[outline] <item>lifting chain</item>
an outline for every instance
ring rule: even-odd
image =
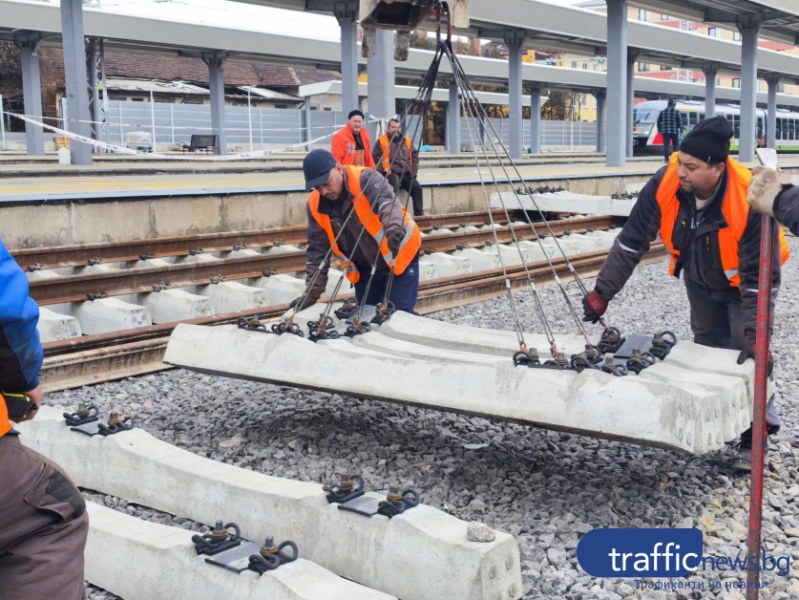
[[[319,320],[308,322],[309,334],[309,340],[316,341],[326,339],[335,339],[339,338],[339,333],[335,328],[335,324],[332,318],[321,313]]]

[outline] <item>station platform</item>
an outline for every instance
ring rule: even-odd
[[[35,177],[14,175],[10,164],[3,166],[4,174],[0,188],[0,203],[35,202],[69,200],[141,198],[147,197],[279,193],[298,192],[304,191],[300,158],[295,165],[265,172],[263,163],[242,167],[238,164],[238,172],[225,172],[224,167],[209,163],[167,164],[116,163],[89,166],[95,171],[101,168],[106,176],[100,177],[83,166],[57,169],[58,165],[35,165],[40,171]],[[663,164],[660,158],[637,160],[625,167],[610,168],[599,162],[577,162],[572,156],[559,162],[523,162],[517,166],[525,181],[541,182],[626,176],[646,177],[650,175]],[[419,172],[419,179],[423,186],[475,185],[480,183],[480,173],[485,181],[506,180],[501,168],[494,165],[490,170],[483,160],[479,173],[475,162],[461,166],[427,165],[423,162]],[[133,168],[142,170],[134,175],[129,172]],[[799,168],[799,157],[794,161]],[[21,165],[12,165],[18,170]]]

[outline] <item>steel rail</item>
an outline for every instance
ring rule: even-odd
[[[180,322],[172,322],[157,325],[53,342],[44,343],[45,357],[42,372],[42,379],[46,391],[53,391],[162,370],[170,367],[161,361],[171,332]],[[495,297],[505,292],[505,281],[500,268],[480,272],[421,282],[417,311],[425,314]],[[256,317],[265,322],[279,319],[289,308],[287,304],[263,307],[190,320],[182,322],[206,325],[234,323],[241,317]],[[569,260],[580,274],[588,276],[597,273],[607,256],[607,250],[578,254]],[[528,270],[537,283],[554,279],[554,274],[545,261],[528,264]],[[521,264],[507,269],[513,288],[524,287],[528,284],[527,274]],[[654,243],[643,261],[648,262],[659,260],[667,254],[662,242]],[[552,262],[559,277],[567,272],[566,262],[562,258]],[[352,295],[338,297],[342,300]]]
[[[277,273],[301,272],[305,269],[306,255],[304,250],[252,256],[129,269],[30,280],[30,295],[41,305],[63,304],[106,297],[153,292],[167,287],[178,288],[212,284],[227,280],[239,280],[259,278]],[[495,235],[492,230],[467,233],[433,233],[424,237],[422,247],[425,252],[447,252],[462,247],[484,246],[487,241],[493,241]],[[610,217],[596,216],[553,221],[552,228],[556,234],[577,233],[608,227],[614,222]],[[512,230],[522,239],[535,239],[535,235],[527,225],[520,225],[497,230],[500,242],[510,242],[513,238]]]
[[[200,234],[136,240],[114,243],[100,243],[16,249],[11,252],[18,264],[24,269],[75,267],[104,263],[137,261],[148,258],[186,256],[202,252],[227,251],[246,248],[263,248],[283,244],[306,244],[307,227],[303,225],[261,230]],[[417,217],[416,221],[424,232],[443,227],[456,227],[462,225],[481,225],[486,223],[486,213],[482,211]],[[498,211],[495,218],[507,221]]]

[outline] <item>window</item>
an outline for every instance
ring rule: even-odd
[[[660,65],[660,71],[670,71],[672,70],[672,66],[668,65]]]
[[[671,19],[671,17],[669,15],[662,13],[661,12],[660,19],[662,21],[672,20]]]
[[[733,41],[740,41],[741,39],[741,33],[738,31],[733,31]]]
[[[732,87],[735,88],[740,88],[740,84],[741,82],[740,78],[736,77],[733,77],[732,80]]]
[[[587,63],[583,63],[582,67],[584,71],[585,70],[588,70],[588,65]]]
[[[719,37],[719,32],[717,27],[711,27],[709,28],[708,29],[708,36],[711,37],[715,37],[713,38]]]
[[[650,65],[647,63],[643,63],[639,62],[637,66],[639,72],[645,72],[650,71]]]
[[[577,61],[572,61],[571,64],[571,68],[573,69],[577,69]]]
[[[645,9],[639,9],[638,17],[640,21],[648,21],[649,19],[649,11]]]

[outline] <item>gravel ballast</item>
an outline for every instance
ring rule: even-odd
[[[736,475],[728,465],[735,452],[732,447],[711,455],[695,456],[531,428],[521,425],[280,386],[175,370],[49,395],[48,403],[74,406],[83,399],[96,403],[104,413],[112,407],[136,416],[136,424],[161,439],[202,456],[277,476],[326,483],[336,471],[361,472],[371,489],[382,489],[394,484],[420,489],[424,502],[468,521],[478,521],[516,536],[521,552],[524,598],[612,599],[629,598],[743,598],[746,592],[734,588],[747,580],[743,572],[704,571],[685,579],[605,579],[588,576],[577,564],[576,548],[580,535],[599,527],[697,527],[704,532],[705,554],[733,557],[746,551],[749,478]],[[777,302],[776,330],[772,345],[781,396],[778,404],[783,421],[782,431],[770,441],[766,470],[763,533],[765,550],[772,555],[799,559],[799,427],[793,406],[797,391],[799,322],[799,240],[789,239],[795,256],[783,269],[783,286]],[[608,322],[628,333],[650,333],[667,327],[683,340],[690,339],[687,300],[682,282],[667,277],[665,261],[639,267],[622,293],[609,305]],[[506,297],[437,313],[431,317],[465,325],[511,330],[514,326]],[[764,572],[762,597],[784,600],[799,598],[799,569],[792,569],[788,577]],[[539,291],[556,333],[575,333],[558,287],[545,285]],[[132,514],[195,529],[196,524],[106,497],[99,501]],[[540,331],[530,291],[516,294],[521,319],[527,331]],[[567,286],[578,312],[582,313],[576,284]],[[92,587],[90,599],[115,597]],[[587,325],[592,337],[598,339],[599,325]],[[413,373],[404,373],[405,382],[413,386]],[[86,493],[97,502],[99,495]]]

